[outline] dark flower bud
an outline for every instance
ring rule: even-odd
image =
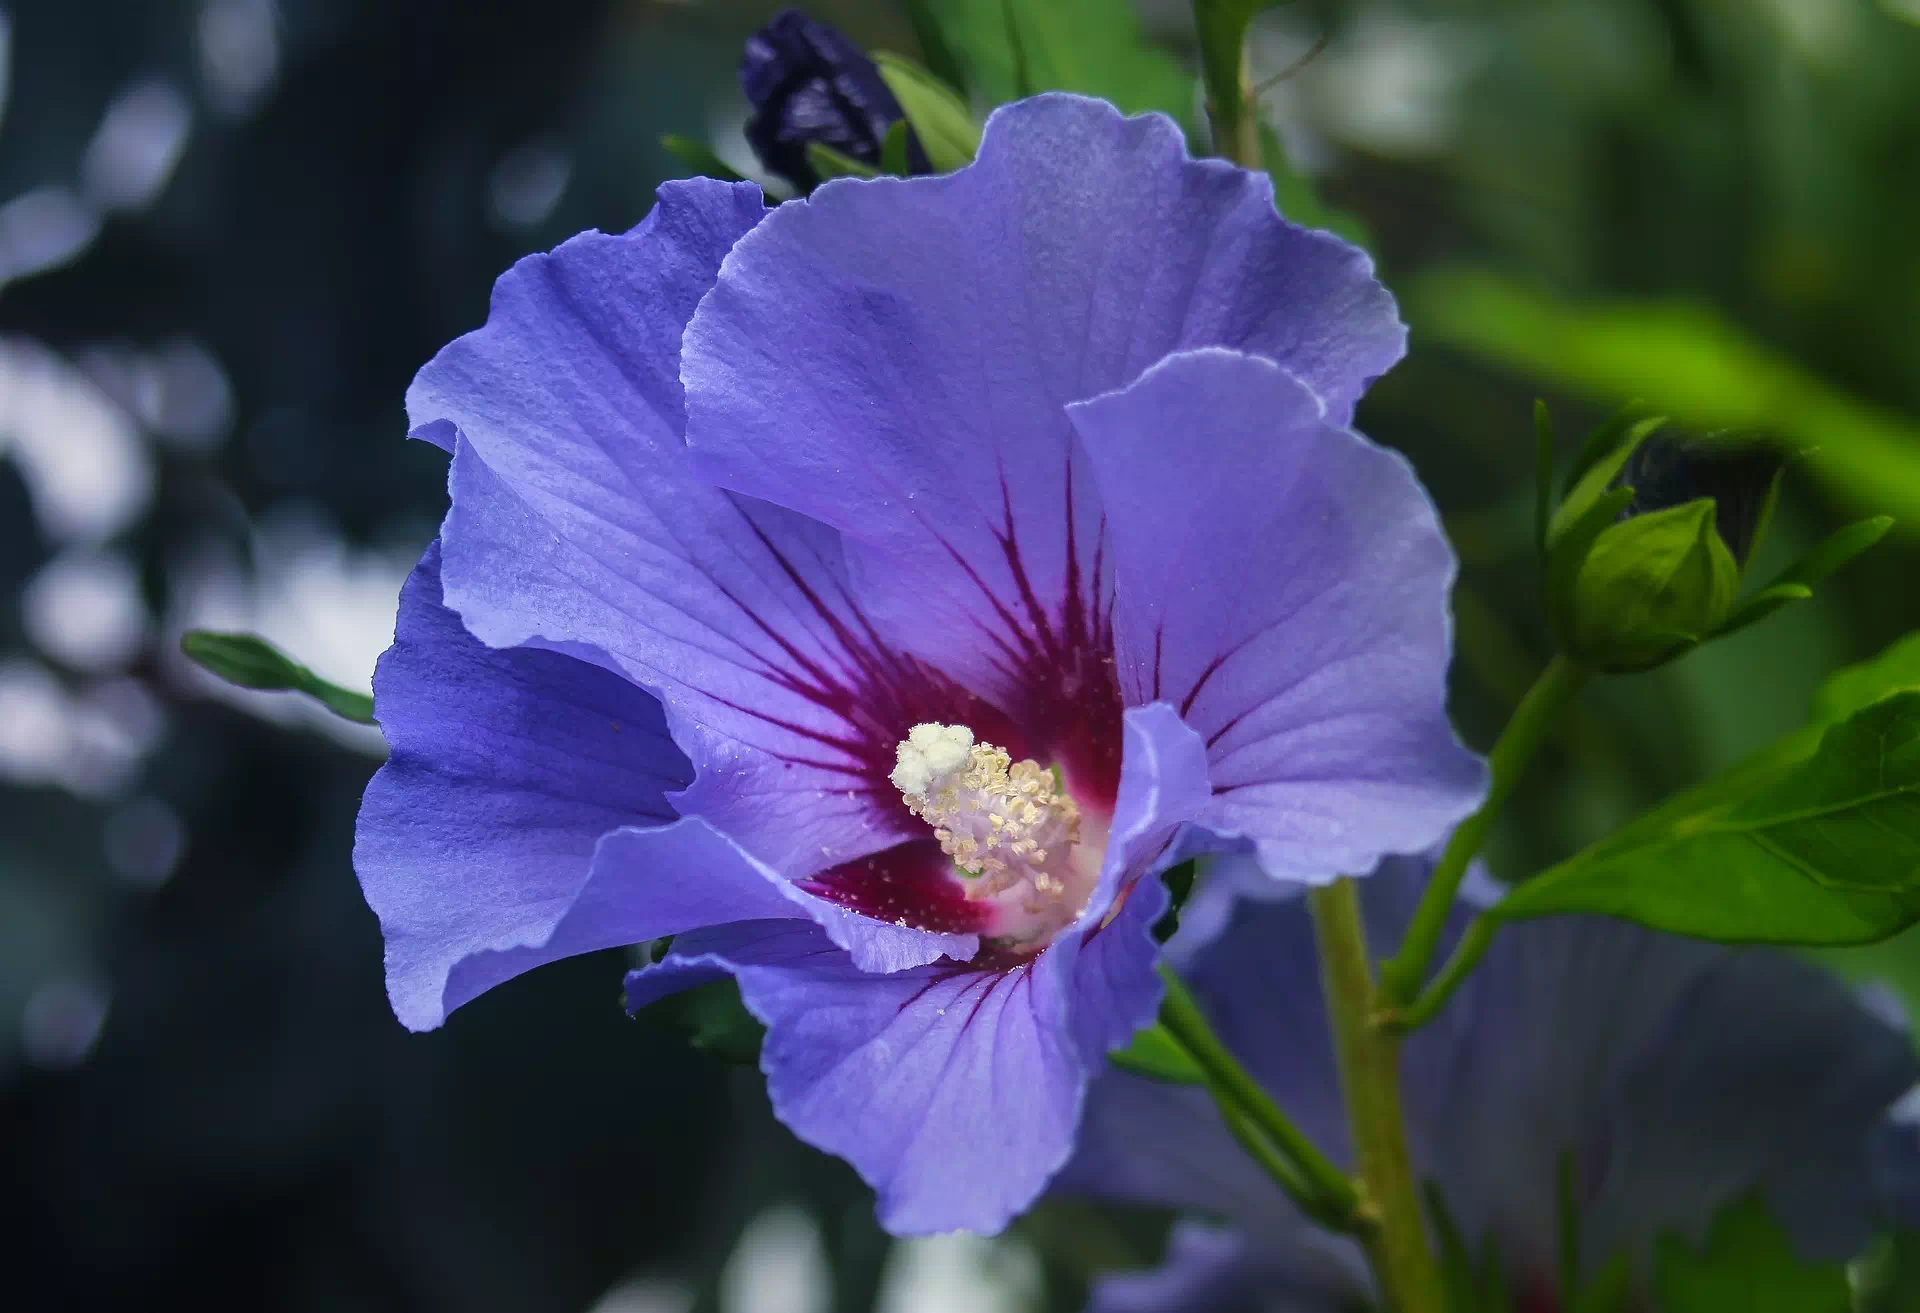
[[[1622,519],[1661,510],[1705,497],[1716,503],[1715,528],[1736,561],[1745,568],[1784,461],[1769,444],[1746,439],[1670,437],[1660,433],[1637,446],[1629,457],[1618,482],[1635,490]]]
[[[839,31],[792,9],[783,11],[746,42],[740,65],[740,86],[755,111],[745,127],[745,136],[764,167],[806,192],[821,181],[806,156],[808,144],[817,142],[865,164],[878,165],[888,128],[905,116],[874,62]],[[930,172],[926,156],[909,134],[908,161],[913,173]]]

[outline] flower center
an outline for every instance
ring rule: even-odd
[[[994,899],[1006,905],[1005,934],[1022,942],[1047,936],[1078,914],[1090,885],[1088,865],[1097,876],[1098,856],[1081,845],[1081,810],[1052,771],[1032,760],[1012,761],[1007,750],[977,740],[966,725],[916,724],[896,749],[897,763],[890,777],[913,813],[930,824],[943,851],[953,862],[969,899]]]

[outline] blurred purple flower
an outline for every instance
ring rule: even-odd
[[[783,10],[746,42],[739,69],[741,89],[754,109],[744,133],[763,166],[805,191],[820,181],[807,156],[807,145],[816,142],[870,165],[878,165],[887,131],[904,113],[873,61],[836,28],[814,21],[796,9]],[[919,144],[910,134],[908,143],[910,171],[923,174],[931,168]]]
[[[1887,1139],[1889,1110],[1920,1074],[1908,1037],[1816,967],[1770,950],[1739,950],[1661,935],[1619,920],[1573,917],[1511,925],[1439,1018],[1404,1047],[1405,1098],[1416,1171],[1438,1190],[1475,1256],[1489,1240],[1520,1309],[1557,1308],[1560,1165],[1571,1167],[1585,1277],[1616,1254],[1629,1253],[1643,1284],[1654,1236],[1671,1228],[1697,1243],[1718,1209],[1759,1191],[1805,1257],[1838,1260],[1858,1254],[1887,1198]],[[1191,1210],[1220,1220],[1177,1224],[1163,1268],[1103,1280],[1090,1306],[1097,1313],[1225,1313],[1247,1309],[1332,1313],[1365,1301],[1371,1289],[1359,1248],[1305,1220],[1237,1148],[1204,1092],[1111,1072],[1090,1091],[1079,1152],[1060,1179],[1069,1192]],[[1343,1162],[1351,1156],[1317,978],[1312,926],[1302,900],[1275,901],[1272,887],[1227,858],[1216,884],[1265,894],[1221,918],[1219,887],[1196,893],[1202,937],[1226,923],[1204,947],[1168,946],[1223,1037],[1299,1125]],[[1377,942],[1398,942],[1430,868],[1423,859],[1393,859],[1364,884],[1362,898]]]
[[[518,971],[571,954],[675,934],[671,955],[628,979],[630,1007],[727,972],[768,1031],[761,1058],[775,1110],[803,1139],[849,1158],[878,1191],[883,1222],[898,1232],[999,1228],[1066,1160],[1088,1077],[1156,1011],[1153,926],[1166,898],[1153,872],[1200,846],[1252,850],[1279,880],[1370,868],[1384,852],[1424,848],[1478,802],[1484,769],[1454,738],[1443,711],[1452,556],[1409,466],[1346,428],[1360,391],[1401,354],[1403,331],[1361,252],[1280,220],[1265,177],[1188,157],[1171,122],[1053,95],[1003,109],[989,122],[977,164],[944,178],[835,183],[768,214],[751,185],[668,183],[650,219],[624,237],[588,233],[502,277],[485,327],[453,343],[420,373],[407,399],[416,434],[452,452],[450,513],[411,584],[374,687],[394,756],[366,793],[355,862],[385,934],[394,1010],[416,1030]]]

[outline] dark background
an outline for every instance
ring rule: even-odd
[[[353,815],[379,740],[277,696],[223,690],[172,655],[188,624],[260,630],[339,682],[361,687],[390,634],[395,589],[444,507],[444,458],[403,438],[406,382],[441,343],[481,322],[491,280],[516,257],[587,227],[627,228],[675,166],[661,132],[712,140],[743,168],[733,62],[772,4],[571,0],[0,0],[0,865],[0,1306],[29,1310],[183,1307],[315,1310],[740,1310],[897,1309],[1070,1308],[1093,1267],[1149,1256],[1152,1222],[1048,1207],[1005,1240],[888,1250],[855,1179],[771,1123],[755,1080],[617,1008],[618,955],[566,962],[488,994],[429,1037],[403,1033],[382,997],[379,936],[349,868]],[[1531,397],[1552,396],[1568,431],[1597,417],[1625,386],[1600,366],[1531,367],[1494,345],[1503,324],[1422,277],[1463,262],[1562,304],[1691,307],[1656,380],[1661,399],[1702,424],[1747,410],[1781,439],[1829,444],[1795,470],[1761,574],[1850,517],[1913,506],[1907,527],[1815,601],[1657,675],[1597,687],[1512,811],[1493,858],[1516,876],[1800,721],[1818,678],[1919,623],[1920,433],[1920,5],[1911,0],[1591,1],[1288,5],[1261,29],[1262,77],[1325,45],[1266,97],[1296,163],[1365,228],[1414,328],[1414,352],[1362,409],[1367,431],[1410,452],[1442,504],[1463,557],[1456,713],[1482,747],[1547,652],[1526,557]],[[882,0],[815,6],[865,45],[914,50],[905,19]],[[1840,963],[1901,980],[1915,951],[1897,943]],[[1189,39],[1179,4],[1149,7],[1148,27],[1178,53]]]

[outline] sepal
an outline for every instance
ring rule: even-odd
[[[1204,1072],[1182,1044],[1162,1023],[1157,1022],[1137,1032],[1127,1047],[1111,1052],[1110,1058],[1114,1065],[1130,1073],[1165,1083],[1182,1084],[1204,1084],[1206,1079]]]
[[[934,173],[949,173],[972,162],[978,151],[982,133],[966,104],[954,90],[913,61],[887,52],[877,52],[874,57],[881,77],[898,102]]]
[[[362,724],[375,724],[372,696],[336,686],[286,655],[266,640],[254,635],[193,630],[182,635],[181,648],[184,654],[204,669],[231,684],[248,689],[299,692],[315,700],[339,717]]]

